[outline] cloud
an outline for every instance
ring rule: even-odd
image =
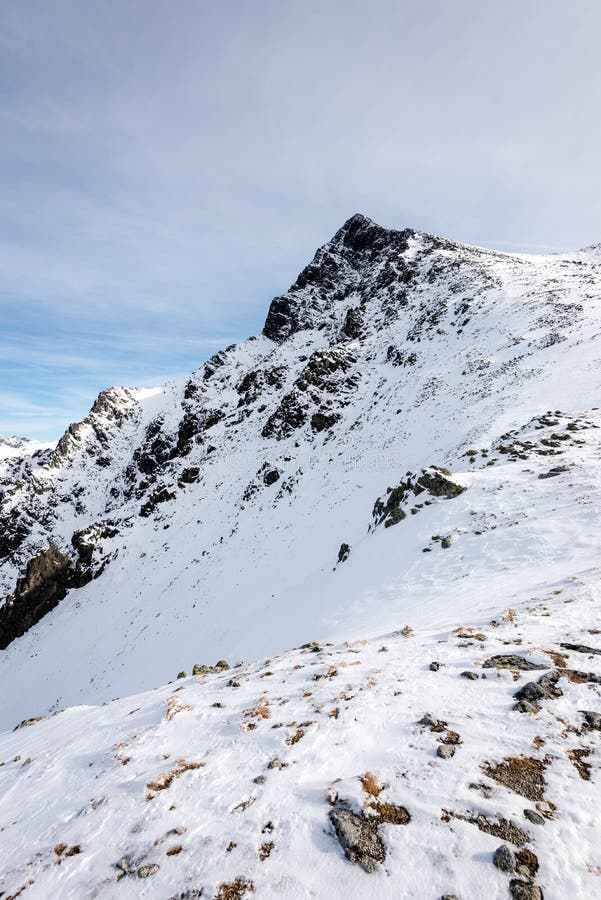
[[[319,245],[358,209],[390,227],[413,226],[471,243],[518,250],[544,247],[575,248],[601,239],[599,166],[601,85],[597,50],[601,5],[584,4],[576,15],[564,4],[508,0],[502,10],[471,0],[420,5],[403,0],[375,0],[369,10],[357,0],[287,4],[275,0],[211,3],[179,0],[176,12],[165,4],[131,0],[83,4],[75,0],[8,0],[0,6],[0,377],[15,379],[23,398],[45,396],[68,417],[85,414],[93,388],[196,367],[220,342],[261,330],[270,297],[285,290]],[[82,392],[81,405],[67,399],[72,383]],[[0,405],[0,432],[10,423]],[[43,370],[48,390],[35,385]]]

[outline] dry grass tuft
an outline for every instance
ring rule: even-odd
[[[146,787],[149,792],[155,792],[147,795],[147,799],[152,799],[154,793],[168,789],[176,778],[188,771],[199,769],[205,765],[203,762],[189,762],[184,759],[179,759],[176,763],[175,767],[169,771],[161,774],[155,779],[147,783]]]
[[[254,892],[254,886],[253,882],[243,876],[238,876],[231,882],[220,884],[215,896],[215,900],[241,900],[248,894]]]
[[[169,696],[166,701],[166,705],[167,709],[166,716],[167,721],[171,721],[174,717],[174,716],[180,712],[190,710],[193,708],[190,704],[184,704],[176,696]]]
[[[368,794],[374,797],[378,797],[383,789],[377,777],[371,771],[367,771],[364,775],[360,776],[360,780],[364,791]]]

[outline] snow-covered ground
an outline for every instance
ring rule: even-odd
[[[601,885],[600,842],[593,801],[598,788],[598,720],[582,716],[599,710],[598,570],[601,430],[601,262],[597,249],[561,256],[518,256],[465,247],[417,232],[390,232],[354,216],[318,254],[291,289],[272,304],[263,335],[226,349],[186,380],[149,391],[120,388],[103,393],[84,422],[70,428],[52,455],[0,477],[0,587],[16,599],[0,610],[1,729],[42,714],[43,720],[0,737],[0,831],[3,839],[0,892],[37,897],[132,896],[235,899],[253,891],[257,897],[508,897],[527,900],[573,897],[594,897]],[[546,672],[481,666],[487,657],[512,652],[550,668],[552,685],[541,703],[515,711],[514,690]],[[491,863],[494,848],[512,841],[520,870],[508,876]],[[346,860],[338,836],[354,832],[373,856]],[[179,671],[227,659],[228,671],[174,681]],[[34,607],[41,612],[20,631],[17,611]],[[524,809],[540,812],[544,825],[524,817]],[[561,643],[584,644],[590,651],[562,650]],[[286,766],[267,768],[277,756]]]

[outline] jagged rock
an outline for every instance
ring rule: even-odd
[[[345,561],[349,558],[351,548],[348,544],[343,542],[340,547],[338,554],[338,564]]]
[[[432,661],[429,666],[430,671],[438,671],[440,668],[440,663],[437,661]]]
[[[338,807],[330,811],[330,820],[334,828],[338,840],[348,860],[358,864],[368,873],[375,871],[377,864],[383,862],[386,854],[384,845],[379,835],[377,819],[360,814],[343,807]]]
[[[336,414],[330,414],[330,415],[319,412],[311,415],[311,427],[314,432],[320,432],[330,428],[340,419],[340,415]]]
[[[460,673],[462,678],[463,677],[469,680],[475,680],[479,679],[479,674],[473,671],[467,670],[462,672]]]
[[[55,545],[51,544],[48,548],[40,551],[29,560],[24,578],[18,579],[13,596],[9,595],[0,610],[0,649],[5,649],[15,638],[24,634],[44,616],[58,605],[65,596],[70,585],[70,577],[72,570],[72,560]]]

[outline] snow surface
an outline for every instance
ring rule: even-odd
[[[542,868],[536,878],[548,898],[595,896],[601,884],[600,836],[593,806],[598,790],[599,733],[583,727],[582,709],[599,711],[599,683],[561,678],[563,693],[529,714],[513,710],[512,692],[538,674],[490,670],[474,681],[460,675],[494,653],[518,653],[547,665],[599,673],[598,654],[555,656],[562,641],[601,647],[597,634],[601,425],[601,266],[596,249],[568,255],[517,256],[461,246],[417,232],[391,233],[360,220],[360,241],[349,247],[357,216],[326,245],[284,298],[286,321],[277,341],[262,335],[221,352],[187,380],[148,391],[120,388],[103,393],[88,417],[62,438],[50,461],[0,482],[1,524],[26,536],[0,563],[0,589],[8,595],[33,555],[51,542],[72,555],[74,532],[111,525],[95,542],[96,578],[75,591],[0,654],[0,728],[49,712],[50,717],[0,739],[0,826],[4,853],[0,891],[34,897],[130,896],[213,897],[238,874],[253,882],[257,897],[507,897],[508,878],[491,864],[492,851],[503,841],[454,816],[506,818],[524,830]],[[358,778],[368,770],[386,785],[381,797],[408,808],[409,824],[380,826],[387,859],[370,875],[344,858],[329,821],[328,788],[356,809],[367,800]],[[481,766],[521,754],[547,760],[543,826],[525,821],[522,810],[535,804],[491,780]],[[451,499],[423,494],[403,500],[405,518],[392,527],[374,524],[373,505],[406,477],[432,465],[445,466],[464,491]],[[222,659],[239,668],[109,702],[174,679],[179,671]],[[428,711],[462,739],[452,759],[436,757],[439,736],[417,722]],[[148,785],[180,760],[202,763],[147,800]],[[591,779],[584,780],[567,752],[584,749]],[[314,415],[331,417],[323,431],[311,426]],[[136,874],[145,865],[160,866],[147,880]],[[319,640],[321,651],[287,649]],[[269,858],[258,859],[260,845],[274,841]],[[347,561],[337,562],[342,543],[351,545]],[[191,707],[166,718],[176,701]],[[265,769],[276,755],[287,767]]]

